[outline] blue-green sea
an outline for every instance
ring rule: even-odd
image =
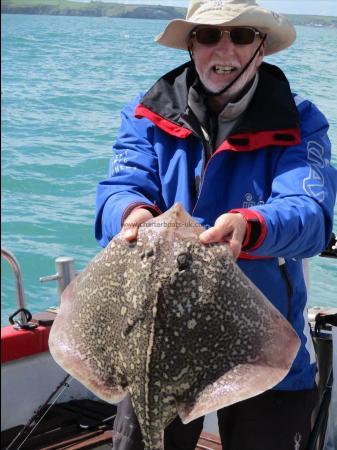
[[[93,229],[96,183],[106,176],[111,147],[119,127],[119,110],[141,90],[146,90],[161,75],[187,60],[185,52],[158,46],[152,40],[164,27],[165,21],[127,19],[18,15],[2,15],[2,245],[14,252],[21,265],[27,307],[34,313],[58,304],[56,283],[40,284],[38,277],[55,273],[54,259],[59,256],[73,256],[76,260],[76,269],[80,271],[99,250],[93,236]],[[298,39],[293,47],[266,60],[281,66],[288,76],[294,91],[313,100],[329,119],[331,126],[330,137],[333,144],[333,162],[337,167],[337,62],[336,55],[337,29],[297,27]],[[311,281],[310,304],[337,306],[337,260],[314,257],[311,263]],[[2,325],[7,324],[8,315],[16,309],[16,297],[13,276],[6,261],[2,258]],[[337,231],[337,214],[335,213],[335,231]]]

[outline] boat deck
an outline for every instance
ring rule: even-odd
[[[5,431],[1,433],[1,448],[5,448],[11,450],[43,450],[59,450],[63,449],[72,450],[86,449],[107,450],[112,450],[112,431],[113,423],[116,412],[116,407],[103,401],[89,400],[71,400],[70,402],[53,405],[34,430],[34,421],[28,429],[23,431],[24,426],[21,425]],[[221,450],[220,441],[218,437],[212,434],[203,432],[200,438],[196,450]],[[32,432],[28,439],[21,445],[31,430]],[[21,431],[22,433],[15,442],[13,440]],[[40,418],[45,414],[46,408],[45,411],[41,411]]]

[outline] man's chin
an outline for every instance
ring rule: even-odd
[[[208,85],[203,83],[204,88],[209,94],[213,95],[217,95],[221,94],[221,93],[228,85],[228,83],[224,85],[220,86]]]
[[[221,97],[221,96],[228,101],[235,97],[239,94],[238,90],[234,87],[230,87],[227,91],[223,92],[223,91],[228,85],[227,83],[226,85],[218,87],[209,86],[211,87],[204,86],[208,94],[215,97]]]

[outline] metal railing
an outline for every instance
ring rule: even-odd
[[[73,257],[59,257],[55,259],[55,264],[56,272],[54,275],[44,276],[39,279],[42,283],[53,281],[58,281],[58,289],[59,303],[60,301],[62,292],[75,277],[77,274],[75,271],[75,261]]]
[[[32,317],[30,313],[26,308],[25,303],[24,289],[23,285],[21,268],[17,259],[11,251],[5,247],[1,247],[1,254],[8,262],[14,273],[16,285],[17,303],[17,310],[9,319],[11,324],[15,324],[16,329],[23,328],[30,328],[30,321]],[[55,259],[56,273],[53,275],[40,277],[40,282],[58,281],[58,291],[59,303],[60,301],[62,292],[75,277],[77,274],[75,271],[75,261],[73,257],[59,257]],[[21,319],[14,321],[14,317],[19,314]]]
[[[7,260],[11,267],[13,271],[15,278],[16,283],[17,303],[19,309],[22,310],[20,313],[22,324],[27,324],[27,317],[23,310],[25,309],[24,291],[20,266],[16,258],[12,252],[5,247],[1,247],[1,255]]]

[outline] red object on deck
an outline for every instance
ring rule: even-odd
[[[16,330],[11,326],[1,327],[1,363],[5,363],[14,360],[29,356],[49,350],[48,343],[49,334],[50,330],[50,326],[39,326],[32,330]]]

